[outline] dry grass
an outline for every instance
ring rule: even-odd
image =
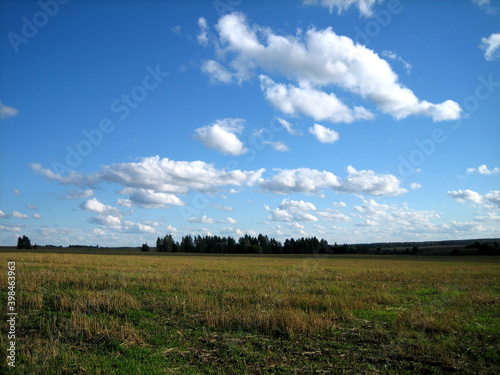
[[[487,317],[498,316],[500,265],[498,261],[478,257],[465,260],[454,258],[341,257],[325,258],[181,256],[157,257],[19,253],[15,254],[0,254],[4,264],[9,260],[16,260],[19,317],[23,330],[19,337],[20,361],[28,368],[35,362],[41,372],[56,361],[64,363],[70,373],[78,373],[79,366],[86,361],[85,353],[105,350],[151,350],[155,356],[169,350],[172,339],[179,345],[172,353],[183,352],[194,331],[241,332],[271,339],[304,340],[322,339],[320,346],[332,340],[346,347],[344,351],[354,353],[350,356],[336,357],[335,361],[347,361],[361,372],[374,365],[353,352],[351,345],[365,346],[390,368],[403,369],[410,363],[433,359],[437,369],[467,369],[467,362],[481,357],[479,352],[486,347],[472,348],[473,354],[462,352],[467,347],[457,339],[467,333],[476,346],[482,341],[477,332],[485,327],[486,336],[499,329],[498,324]],[[483,357],[480,361],[484,369],[497,368],[496,359],[489,363]],[[265,362],[266,350],[245,353],[249,356],[262,355],[259,360]],[[6,271],[0,274],[0,285],[6,285]],[[488,337],[486,346],[489,347],[499,339]],[[308,362],[313,355],[304,355],[300,360]],[[0,343],[5,344],[5,337],[0,337]],[[168,325],[174,320],[176,327]],[[241,363],[242,369],[250,367]]]

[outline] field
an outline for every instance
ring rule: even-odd
[[[3,354],[7,351],[7,261],[16,261],[16,369],[8,369],[6,356],[2,359],[0,372],[16,374],[382,374],[500,374],[500,258],[491,257],[347,256],[314,257],[288,256],[194,256],[131,253],[124,255],[50,253],[39,252],[2,252],[0,278],[2,312],[0,340]]]

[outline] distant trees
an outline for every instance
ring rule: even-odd
[[[21,237],[18,238],[17,249],[30,249],[32,248],[30,239],[27,236],[23,235],[25,236]]]
[[[315,237],[286,240],[284,244],[273,238],[260,234],[256,237],[248,235],[239,238],[237,242],[233,237],[209,236],[203,236],[199,235],[194,237],[190,235],[182,237],[180,242],[175,241],[170,234],[162,238],[158,237],[156,243],[157,252],[178,252],[201,253],[249,254],[324,254],[331,253],[330,247],[325,239],[319,240]]]
[[[141,251],[146,252],[150,251],[150,247],[151,246],[147,245],[147,243],[144,243],[141,248]]]

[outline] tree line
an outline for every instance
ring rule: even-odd
[[[237,254],[324,254],[331,253],[332,251],[326,240],[313,237],[293,239],[286,239],[283,243],[273,238],[260,234],[257,237],[248,235],[240,237],[238,241],[231,237],[209,236],[210,235],[200,236],[202,235],[195,236],[189,235],[183,236],[180,242],[174,240],[171,233],[162,238],[159,236],[156,242],[156,250],[159,252],[166,252],[173,253],[177,252],[190,253],[214,253]]]

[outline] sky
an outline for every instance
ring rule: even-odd
[[[184,234],[234,236],[265,234],[278,239],[316,236],[332,243],[419,241],[500,237],[500,2],[492,0],[428,1],[380,0],[311,0],[101,1],[55,0],[25,1],[1,0],[0,9],[0,245],[15,245],[18,237],[27,234],[32,243],[62,245],[138,246],[146,242],[153,246],[157,237],[172,234],[178,241]]]

